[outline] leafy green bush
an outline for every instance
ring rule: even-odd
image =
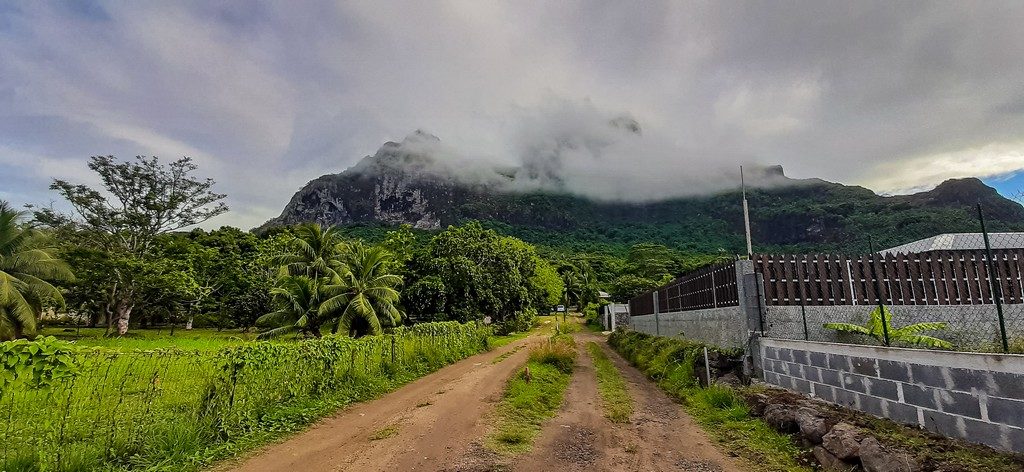
[[[520,332],[525,332],[531,329],[534,325],[537,315],[537,311],[531,307],[517,312],[511,316],[500,322],[496,326],[496,334],[503,335]]]

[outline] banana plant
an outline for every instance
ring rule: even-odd
[[[896,328],[892,325],[893,313],[887,307],[883,307],[885,316],[883,321],[882,313],[879,308],[875,308],[870,314],[870,318],[867,324],[863,326],[849,323],[830,323],[824,324],[825,328],[838,331],[866,335],[874,338],[880,341],[884,340],[886,330],[891,342],[935,348],[952,348],[952,344],[940,338],[918,334],[922,332],[943,330],[947,328],[947,322],[923,322]]]

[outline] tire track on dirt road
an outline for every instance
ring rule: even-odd
[[[248,457],[214,469],[243,472],[366,471],[435,471],[445,469],[454,457],[463,456],[473,445],[473,441],[486,435],[488,429],[483,419],[500,399],[507,380],[525,360],[528,349],[521,349],[535,338],[529,337],[493,351],[473,356],[429,374],[375,400],[354,405],[320,421],[304,432],[292,436],[282,442],[261,448]],[[512,351],[516,351],[501,362],[491,363],[497,357]],[[372,438],[377,432],[386,431],[382,438]]]
[[[646,471],[741,472],[748,470],[738,459],[729,457],[717,449],[701,428],[682,409],[654,384],[607,346],[606,337],[591,333],[577,333],[575,337],[580,355],[575,373],[566,395],[565,403],[557,416],[545,425],[539,440],[530,454],[514,462],[516,471],[533,472],[544,470],[575,471]],[[589,341],[595,341],[612,361],[627,383],[629,392],[635,403],[635,411],[628,424],[613,423],[604,416],[593,363],[585,348]]]

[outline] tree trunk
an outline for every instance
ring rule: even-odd
[[[185,328],[187,330],[192,330],[193,326],[193,316],[189,316],[186,323]]]
[[[117,304],[116,311],[116,316],[117,330],[119,335],[123,335],[127,333],[129,326],[129,319],[134,305],[127,301],[122,301]]]

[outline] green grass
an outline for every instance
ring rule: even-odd
[[[615,332],[609,338],[609,344],[656,382],[666,392],[683,403],[685,409],[713,439],[729,451],[747,460],[750,470],[770,472],[807,472],[814,470],[798,462],[798,458],[808,452],[796,445],[791,438],[776,431],[760,419],[750,415],[746,405],[738,393],[727,387],[719,386],[703,389],[697,386],[694,363],[703,345],[682,340],[656,337],[634,332]]]
[[[500,363],[513,355],[519,351],[522,347],[516,347],[500,355],[495,357],[491,362],[492,365]]]
[[[56,470],[143,470],[192,471],[302,428],[348,404],[377,397],[438,368],[482,350],[485,331],[470,325],[433,324],[407,329],[391,343],[391,337],[337,338],[301,342],[229,342],[224,349],[136,349],[93,347],[76,354],[78,373],[73,381],[62,381],[47,389],[34,389],[20,381],[0,391],[0,471]],[[120,341],[167,341],[157,336]]]
[[[170,329],[133,329],[124,336],[106,337],[104,328],[49,327],[41,330],[40,336],[53,336],[59,339],[71,342],[79,346],[104,347],[121,350],[141,350],[171,348],[190,350],[215,350],[244,343],[255,339],[256,332],[243,333],[238,330],[192,329],[194,330],[175,329],[172,336]]]
[[[629,393],[625,382],[618,370],[604,352],[602,348],[593,342],[589,342],[586,347],[593,361],[597,378],[599,392],[601,396],[605,414],[613,423],[628,423],[633,413],[633,401]]]
[[[677,397],[683,400],[687,412],[718,442],[747,459],[759,470],[772,471],[800,472],[814,470],[796,461],[805,451],[798,447],[790,437],[779,433],[758,418],[751,416],[744,401],[737,392],[728,387],[714,385],[709,388],[689,387],[676,392]]]
[[[372,441],[383,440],[397,435],[399,430],[397,425],[392,425],[377,431],[372,435],[368,438]]]
[[[570,338],[553,339],[531,352],[531,358],[523,369],[518,370],[508,382],[502,401],[496,409],[496,420],[494,428],[486,442],[486,446],[493,451],[505,454],[514,454],[528,451],[540,431],[544,421],[554,416],[564,400],[564,394],[571,377],[571,367],[575,357],[575,349]],[[558,358],[552,352],[568,352],[563,348],[554,345],[568,346],[573,354],[563,354],[569,357],[569,362]],[[525,373],[527,367],[531,377],[528,382]],[[564,370],[567,363],[570,367],[570,373]]]

